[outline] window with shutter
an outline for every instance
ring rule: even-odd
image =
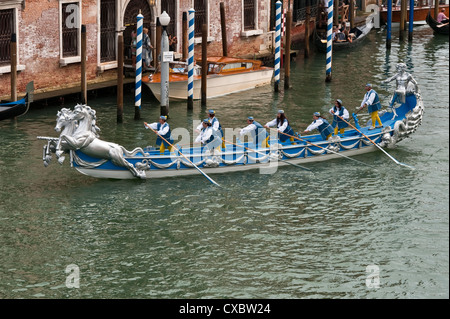
[[[61,28],[62,32],[62,58],[69,57],[78,56],[79,40],[79,2],[73,2],[71,3],[63,3],[61,7],[62,9],[61,15],[62,17],[62,24]]]
[[[11,58],[10,53],[10,49],[11,37],[14,32],[14,9],[8,9],[6,10],[0,10],[0,65],[5,65],[10,64]]]
[[[207,23],[207,0],[194,0],[195,19],[194,24],[194,36],[197,37],[201,37],[202,35],[202,25]]]
[[[249,30],[253,30],[256,29],[255,22],[255,9],[256,11],[255,4],[255,0],[244,0],[244,29],[245,31]]]
[[[105,62],[116,61],[116,35],[115,31],[116,27],[116,0],[101,0],[100,23],[101,26],[100,37],[101,46],[100,51],[100,59],[102,63]]]

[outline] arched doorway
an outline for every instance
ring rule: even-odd
[[[123,33],[124,41],[125,57],[131,59],[131,35],[132,31],[136,28],[137,20],[137,16],[140,12],[144,17],[143,25],[150,30],[153,19],[154,21],[152,11],[148,2],[148,0],[130,0],[125,10],[124,16],[123,20],[125,29]],[[151,36],[150,32],[149,34],[150,38]]]

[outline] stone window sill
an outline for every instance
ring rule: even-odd
[[[241,32],[241,36],[246,37],[255,36],[263,34],[263,30],[259,29],[255,29],[257,30],[253,30],[243,31]]]
[[[0,75],[4,74],[11,73],[11,65],[7,65],[0,67]],[[17,65],[17,71],[21,71],[25,70],[25,65]]]
[[[60,60],[60,67],[62,67],[66,66],[70,64],[77,63],[81,62],[81,56],[76,56],[72,57],[62,58]]]
[[[116,69],[118,66],[118,65],[117,61],[112,61],[110,62],[106,62],[101,64],[97,66],[97,70],[100,72],[104,72],[104,71],[112,69]]]
[[[202,37],[198,37],[194,38],[194,44],[201,44],[202,42]],[[207,42],[211,42],[215,39],[212,37],[207,37]]]

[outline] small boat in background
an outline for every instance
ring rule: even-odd
[[[373,19],[370,15],[366,21],[365,25],[351,29],[350,33],[353,37],[352,42],[346,41],[341,41],[343,42],[336,41],[332,43],[332,47],[333,51],[345,50],[354,47],[363,41],[366,37],[368,33],[372,30],[373,26]],[[326,52],[327,47],[326,32],[324,35],[325,39],[315,30],[314,42],[317,49],[321,52]]]
[[[431,16],[429,12],[426,18],[426,20],[427,24],[437,33],[447,35],[449,35],[449,24],[448,22],[443,24],[438,22],[434,19]]]
[[[414,20],[414,24],[419,24],[424,25],[426,22],[426,18],[429,12],[434,10],[434,0],[423,0],[419,1],[415,1],[414,10],[414,14],[413,18]],[[401,17],[401,0],[397,0],[396,4],[392,6],[392,23],[400,23]],[[383,23],[387,23],[387,6],[385,3],[380,10],[380,17]],[[449,15],[449,7],[448,0],[445,0],[446,4],[439,5],[439,8],[444,8],[447,16]],[[407,6],[408,9],[406,19],[408,23],[409,17],[409,0]]]
[[[273,72],[273,68],[262,66],[262,62],[258,60],[245,59],[229,57],[207,57],[208,68],[207,75],[207,98],[212,98],[242,91],[251,89],[271,83]],[[169,64],[169,99],[176,100],[187,100],[188,94],[188,63],[180,61],[176,61]],[[146,84],[150,89],[155,97],[160,101],[161,81],[160,71],[142,78],[142,82]],[[201,67],[202,61],[198,60],[194,66],[194,86],[193,99],[201,99]]]
[[[16,117],[23,115],[28,111],[30,103],[33,101],[34,81],[27,84],[26,90],[27,92],[25,97],[20,100],[11,102],[4,103],[0,103],[0,120],[3,120]]]

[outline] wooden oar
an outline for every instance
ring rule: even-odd
[[[245,146],[236,144],[232,142],[226,141],[228,140],[222,140],[225,142],[234,145],[238,147],[242,147],[245,149],[249,150],[249,151],[257,153],[261,155],[268,155],[263,153],[262,153],[253,149],[246,147]],[[280,159],[278,159],[278,160],[289,164],[295,166],[304,170],[311,171],[311,170],[303,166],[293,163],[290,162],[286,160]]]
[[[312,145],[320,148],[337,155],[341,156],[345,158],[359,163],[364,165],[368,165],[364,163],[355,159],[349,157],[337,152],[331,150],[320,146],[304,139],[282,132],[278,132],[280,133],[298,140],[303,141]],[[276,129],[271,129],[274,130]]]
[[[144,125],[150,129],[162,139],[166,142],[172,147],[180,154],[190,163],[204,176],[213,184],[220,187],[221,186],[217,183],[205,173],[195,164],[191,161],[173,145],[160,135],[154,130],[145,122],[144,121]]]
[[[449,22],[442,24],[435,26],[439,28],[440,28],[444,26],[449,24]]]
[[[383,152],[396,163],[403,166],[407,167],[411,169],[414,169],[414,167],[408,165],[400,162],[393,157],[389,154],[380,146],[372,140],[366,135],[359,130],[354,126],[344,119],[338,115],[335,115],[338,117],[353,128],[357,131]]]

